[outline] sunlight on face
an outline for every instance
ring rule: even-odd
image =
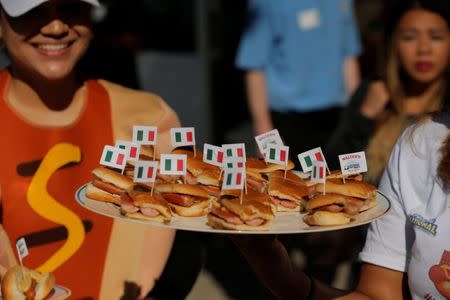
[[[50,80],[58,80],[66,77],[73,73],[75,66],[88,47],[92,38],[92,32],[89,18],[90,6],[78,0],[57,0],[47,2],[19,17],[14,18],[7,16],[3,11],[0,20],[0,25],[2,32],[2,37],[13,65],[13,71],[16,75],[25,74]]]

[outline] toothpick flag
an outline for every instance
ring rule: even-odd
[[[222,190],[229,190],[238,189],[242,190],[244,188],[245,178],[245,174],[246,176],[245,170],[241,169],[229,169],[231,170],[226,169],[224,172],[224,177],[222,185]]]
[[[282,146],[284,144],[279,133],[277,129],[273,129],[273,130],[266,132],[255,137],[256,142],[258,146],[258,148],[261,154],[265,154],[266,153],[266,149],[268,144],[274,144]]]
[[[317,147],[317,148],[312,149],[299,154],[298,153],[298,158],[304,173],[312,171],[312,163],[317,160],[318,161],[322,161],[326,163],[324,156],[322,152],[321,147]]]
[[[220,147],[212,145],[206,143],[204,144],[203,155],[203,161],[210,164],[220,167],[222,167],[224,155],[223,149]]]
[[[246,157],[245,144],[243,143],[236,143],[234,144],[223,144],[222,147],[223,150],[226,158],[232,157],[236,157],[241,159],[245,162],[246,161]]]
[[[350,175],[360,173],[367,172],[367,165],[364,151],[360,151],[362,152],[358,152],[340,155],[338,156],[339,158],[341,169],[343,175]]]
[[[266,149],[265,158],[265,162],[283,165],[287,166],[288,162],[289,146],[282,146],[274,144],[268,144]]]
[[[125,150],[115,147],[109,145],[105,145],[102,154],[100,161],[100,164],[106,166],[123,170],[126,164],[126,160],[127,154],[126,150]]]
[[[133,127],[133,142],[142,145],[156,145],[157,141],[157,127],[153,126],[142,126],[136,125],[134,126]]]
[[[223,169],[229,169],[227,170],[234,169],[244,169],[245,167],[245,163],[242,158],[238,157],[226,157],[225,159],[224,157],[223,166],[222,164]]]
[[[157,161],[144,161],[140,160],[135,162],[134,175],[133,181],[136,182],[151,183],[155,182],[156,177],[157,173],[158,163]]]
[[[139,159],[140,151],[140,145],[136,143],[131,142],[127,141],[120,140],[116,141],[115,147],[126,151],[127,156],[127,160],[129,160],[134,161]]]
[[[179,128],[171,128],[171,137],[172,147],[175,148],[183,146],[195,146],[195,129],[192,127],[181,127]]]
[[[186,168],[187,156],[184,154],[161,154],[160,157],[160,172],[161,174],[170,175],[186,175]]]
[[[311,182],[316,183],[325,183],[326,181],[326,164],[324,163],[326,162],[314,160],[316,161],[313,161],[312,165]]]
[[[16,243],[16,247],[18,254],[20,262],[22,262],[23,258],[24,258],[29,255],[28,249],[26,243],[25,238],[21,237]]]

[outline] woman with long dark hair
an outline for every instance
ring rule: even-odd
[[[326,155],[332,164],[337,164],[337,155],[365,150],[368,164],[368,171],[365,175],[365,180],[377,185],[385,167],[394,144],[397,139],[406,127],[428,112],[438,111],[449,102],[448,92],[449,78],[450,38],[448,34],[450,26],[450,14],[449,1],[435,0],[409,0],[407,1],[396,1],[388,10],[384,33],[385,37],[384,62],[380,79],[365,80],[354,94],[333,137],[325,148]]]

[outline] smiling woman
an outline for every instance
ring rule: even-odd
[[[91,172],[98,164],[101,149],[107,144],[113,144],[115,140],[131,140],[132,124],[158,126],[158,151],[167,151],[169,146],[169,128],[179,126],[178,117],[158,95],[132,90],[101,79],[87,80],[78,69],[78,63],[88,48],[93,37],[90,18],[91,7],[100,5],[97,0],[0,0],[0,31],[11,65],[0,71],[0,117],[3,130],[0,145],[4,150],[0,178],[1,195],[0,210],[0,272],[12,265],[9,247],[22,237],[26,238],[30,253],[24,262],[27,267],[54,272],[57,280],[71,289],[74,298],[119,299],[124,293],[125,282],[134,282],[140,286],[142,296],[146,295],[162,272],[170,251],[174,235],[174,231],[117,222],[86,211],[75,203],[73,196],[78,187],[91,179]],[[145,148],[143,152],[152,150]]]

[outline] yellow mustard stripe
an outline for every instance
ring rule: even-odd
[[[57,251],[45,262],[36,269],[41,272],[53,272],[73,255],[81,246],[84,240],[85,236],[82,220],[73,212],[61,204],[50,195],[47,190],[47,184],[50,177],[61,167],[70,162],[79,162],[81,159],[81,152],[78,146],[66,143],[60,143],[52,147],[45,156],[32,180],[27,193],[27,201],[34,211],[42,217],[55,223],[65,226],[68,231],[68,236],[67,240],[61,248]]]

